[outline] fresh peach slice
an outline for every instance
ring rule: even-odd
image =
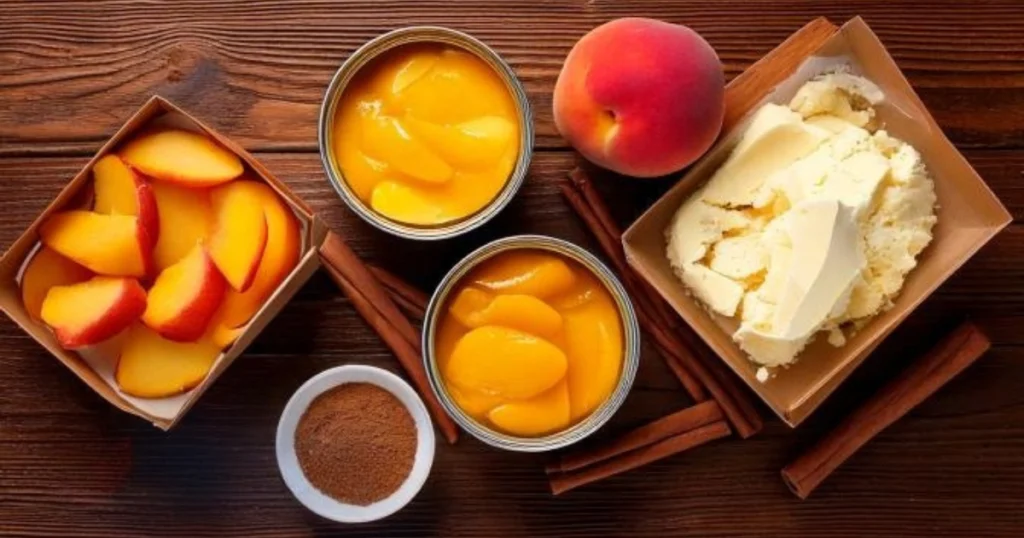
[[[142,316],[143,322],[166,338],[177,341],[195,341],[205,333],[208,323],[220,305],[226,288],[226,282],[202,245],[196,245],[191,252],[180,261],[160,273],[149,292],[147,308]]]
[[[148,237],[152,243],[149,248],[158,241],[160,231],[157,203],[152,189],[147,181],[132,170],[117,156],[111,154],[100,159],[93,167],[95,198],[94,210],[99,213],[137,216]]]
[[[43,302],[49,290],[55,286],[63,286],[80,283],[90,279],[94,274],[87,269],[47,247],[43,246],[35,254],[26,266],[21,282],[22,299],[26,310],[33,319],[39,320]]]
[[[164,182],[156,181],[151,184],[158,209],[159,227],[170,232],[160,235],[153,252],[154,269],[161,271],[181,260],[194,246],[207,238],[213,223],[213,211],[210,203],[208,190],[188,188]]]
[[[73,210],[51,215],[41,226],[39,231],[42,242],[47,246],[87,268],[101,275],[142,277],[149,273],[151,262],[151,252],[147,246],[152,244],[145,228],[139,225],[138,217],[125,215],[106,215],[89,211]]]
[[[266,245],[252,284],[245,292],[230,290],[225,294],[223,302],[215,319],[226,329],[239,328],[249,321],[297,265],[300,254],[300,228],[295,216],[287,205],[270,186],[262,183],[253,183],[251,188],[259,192],[266,222],[267,232]],[[223,342],[230,331],[221,331],[222,338],[216,340]]]
[[[562,381],[543,393],[530,399],[509,402],[494,408],[488,413],[488,417],[495,426],[509,434],[524,437],[536,437],[562,431],[570,425],[570,404],[568,387],[566,381]]]
[[[175,182],[189,187],[208,187],[227,182],[240,176],[244,169],[240,158],[202,134],[178,129],[170,129],[144,134],[127,143],[120,153],[125,162],[147,175],[157,179]]]
[[[466,333],[455,346],[444,374],[447,380],[461,389],[478,391],[486,394],[509,399],[524,399],[533,397],[550,388],[565,376],[567,365],[566,357],[562,350],[547,340],[512,329],[493,326],[484,326]]]
[[[608,295],[597,293],[586,303],[571,311],[565,312],[564,325],[565,348],[568,361],[568,385],[572,420],[576,421],[588,416],[609,397],[619,379],[623,358],[622,330],[616,307]]]
[[[177,395],[197,386],[208,374],[222,350],[207,340],[185,343],[168,340],[142,324],[136,324],[127,333],[116,368],[115,377],[121,390],[130,395],[143,398],[159,398]]]
[[[233,289],[240,292],[248,290],[254,280],[267,243],[267,221],[265,214],[261,185],[255,181],[239,180],[215,188],[210,193],[214,217],[214,223],[208,246],[208,250],[214,262]]]
[[[527,252],[520,255],[498,257],[485,263],[473,273],[472,278],[476,284],[486,289],[505,294],[522,294],[544,299],[564,293],[573,287],[575,275],[567,263],[556,255],[539,252]]]
[[[53,329],[61,346],[67,349],[75,349],[95,344],[111,337],[127,327],[141,315],[146,306],[146,292],[135,278],[97,276],[84,282],[51,288],[42,303],[41,319]]]

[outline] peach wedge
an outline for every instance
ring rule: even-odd
[[[209,187],[230,181],[241,175],[244,169],[241,160],[235,154],[220,146],[204,135],[190,131],[174,129],[146,133],[127,143],[120,152],[121,156],[129,165],[147,175],[157,179],[174,182],[193,187]]]
[[[43,302],[41,314],[42,320],[53,329],[61,346],[67,349],[76,349],[99,343],[115,335],[127,327],[141,315],[146,306],[146,293],[137,280],[130,278],[97,276],[85,282],[51,288]]]
[[[213,263],[203,246],[198,244],[182,260],[161,272],[149,291],[147,307],[142,316],[142,322],[166,338],[175,341],[195,341],[205,333],[208,323],[220,305],[226,286],[224,278]]]
[[[185,343],[168,340],[142,324],[136,324],[127,332],[116,369],[115,378],[123,393],[142,398],[162,398],[180,394],[198,385],[206,377],[220,354],[220,349],[207,340]]]
[[[107,155],[99,160],[93,167],[95,198],[94,211],[103,214],[138,216],[139,224],[145,229],[148,239],[155,244],[158,239],[160,230],[157,203],[152,189],[147,181],[131,169],[117,155]]]
[[[21,282],[22,299],[26,310],[33,319],[40,319],[43,302],[49,290],[55,286],[63,286],[80,283],[88,280],[93,276],[92,272],[71,260],[44,246],[39,249],[26,266]]]
[[[176,263],[189,253],[196,244],[206,240],[212,227],[213,213],[207,189],[195,189],[164,182],[154,181],[151,186],[156,200],[160,229],[172,231],[159,236],[153,252],[153,260],[156,271],[161,271]]]
[[[214,225],[208,245],[208,249],[213,261],[235,291],[244,292],[253,284],[267,243],[267,220],[265,214],[262,184],[254,181],[240,180],[223,185],[212,190],[211,195],[214,217]]]
[[[139,224],[138,217],[125,215],[106,215],[89,211],[74,210],[52,214],[41,226],[39,232],[43,244],[96,273],[104,275],[142,277],[148,274],[151,263],[151,252],[149,247],[152,243],[145,228]]]
[[[267,184],[253,183],[249,188],[259,192],[266,222],[267,230],[266,245],[252,284],[245,292],[230,290],[226,293],[221,307],[215,319],[225,329],[235,329],[247,323],[297,265],[300,253],[300,229],[295,217],[286,203]],[[235,331],[221,331],[222,337],[214,339],[226,346],[238,335]]]

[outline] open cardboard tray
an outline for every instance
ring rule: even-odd
[[[0,258],[0,308],[17,324],[101,396],[118,408],[148,420],[161,429],[167,430],[174,426],[226,369],[245,349],[319,267],[318,249],[326,236],[326,228],[307,205],[248,152],[165,99],[155,95],[141,107],[73,178],[56,198]],[[208,376],[196,387],[178,396],[159,399],[136,398],[122,393],[113,378],[117,347],[103,344],[78,352],[69,351],[60,347],[53,334],[45,325],[30,318],[22,303],[19,283],[23,266],[39,245],[37,229],[50,214],[69,208],[82,207],[84,201],[91,200],[92,168],[96,162],[138,132],[153,125],[169,125],[204,133],[221,145],[239,156],[246,165],[248,177],[266,182],[288,203],[300,224],[302,253],[296,267],[255,315],[239,338],[219,356]]]
[[[789,426],[797,426],[930,294],[1011,221],[1011,217],[986,184],[942,132],[882,44],[862,19],[855,18],[838,28],[819,18],[786,42],[731,83],[727,95],[726,120],[722,138],[682,179],[648,210],[624,233],[623,244],[630,264],[648,281],[701,337]],[[750,113],[766,102],[787,103],[805,81],[840,64],[878,84],[887,98],[875,108],[886,131],[918,148],[935,182],[939,206],[933,241],[920,256],[918,265],[908,276],[893,308],[873,318],[842,347],[834,348],[820,336],[800,354],[798,362],[761,384],[754,376],[758,368],[730,338],[738,325],[735,320],[712,314],[688,294],[667,261],[665,232],[680,205],[717,170],[733,148]]]

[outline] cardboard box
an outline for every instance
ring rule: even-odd
[[[730,153],[744,127],[743,121],[729,129],[704,158],[630,227],[622,239],[630,264],[661,294],[697,333],[788,425],[797,426],[880,344],[882,340],[944,281],[1012,220],[1010,215],[970,165],[945,136],[876,36],[859,17],[845,24],[799,64],[795,72],[775,87],[760,86],[763,98],[728,101],[749,103],[746,110],[726,112],[730,117],[746,117],[765,102],[786,103],[807,80],[842,65],[876,83],[887,97],[876,109],[885,130],[918,148],[934,180],[939,205],[933,241],[919,258],[919,265],[909,274],[893,308],[875,317],[842,347],[833,347],[821,336],[805,349],[796,363],[762,384],[754,377],[758,368],[730,338],[739,322],[711,313],[688,294],[667,261],[665,232],[680,205],[714,173]],[[744,80],[744,84],[759,78],[755,73]],[[755,64],[750,70],[766,68]]]
[[[155,95],[133,115],[68,184],[57,197],[0,258],[0,307],[10,318],[105,399],[118,408],[151,421],[157,427],[166,430],[174,426],[200,397],[241,353],[319,267],[318,249],[326,234],[326,228],[309,207],[248,152],[165,99]],[[117,350],[115,345],[103,344],[78,352],[68,351],[59,346],[53,334],[45,325],[30,318],[22,303],[19,284],[24,265],[39,246],[37,229],[48,216],[57,211],[87,205],[91,199],[93,164],[143,129],[160,125],[178,127],[204,133],[240,157],[246,165],[248,176],[262,180],[272,187],[291,208],[300,224],[302,254],[296,267],[255,315],[237,341],[220,355],[207,377],[196,387],[178,396],[159,399],[137,398],[121,393],[113,377]]]

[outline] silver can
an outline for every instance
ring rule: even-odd
[[[338,69],[326,91],[320,112],[318,131],[319,150],[325,172],[331,184],[345,203],[364,220],[379,229],[397,236],[418,240],[438,240],[450,238],[480,227],[501,211],[511,200],[523,183],[531,160],[534,135],[531,108],[524,88],[512,69],[494,50],[470,35],[449,28],[430,26],[414,26],[391,31],[371,40],[354,52]],[[431,43],[449,45],[474,54],[489,65],[505,83],[515,102],[520,126],[519,154],[515,165],[503,188],[489,204],[469,217],[450,223],[437,226],[413,226],[385,218],[357,197],[348,184],[333,152],[333,125],[337,105],[347,86],[359,70],[386,51],[411,43]]]
[[[573,444],[588,436],[605,424],[624,402],[635,378],[640,356],[640,338],[638,322],[631,302],[625,290],[617,278],[601,261],[581,247],[563,240],[541,235],[519,235],[493,241],[467,255],[446,275],[434,293],[427,308],[422,333],[422,348],[428,378],[432,389],[446,411],[462,428],[484,443],[511,451],[538,452],[553,450]],[[449,394],[437,365],[435,350],[435,334],[450,293],[467,274],[481,263],[499,254],[515,250],[538,250],[552,252],[574,261],[592,273],[609,291],[617,306],[623,330],[623,361],[618,382],[609,398],[586,418],[565,430],[544,437],[530,438],[512,436],[493,429],[479,422],[462,411]]]

